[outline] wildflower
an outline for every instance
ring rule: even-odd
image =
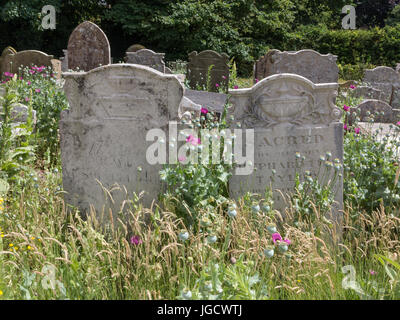
[[[207,114],[209,112],[208,109],[205,108],[201,108],[201,113],[203,114]]]
[[[139,245],[143,243],[140,237],[141,236],[132,236],[130,240],[130,243],[135,245]]]
[[[355,133],[358,134],[360,133],[361,129],[359,128],[355,128]]]
[[[346,105],[345,104],[343,108],[345,112],[346,111],[349,111],[350,109],[350,107]]]
[[[260,81],[257,79],[255,79],[255,83],[258,83]]]
[[[35,89],[36,94],[37,93],[40,93],[42,91],[39,89]]]
[[[217,83],[215,85],[218,89],[220,85]]]
[[[240,86],[236,85],[235,84],[234,89],[238,89],[239,87]]]
[[[226,78],[227,77],[223,75],[222,77],[225,81]]]
[[[178,157],[178,160],[179,162],[183,162],[187,159],[183,156],[179,156],[181,157]]]
[[[273,233],[272,235],[272,239],[275,244],[276,242],[277,241],[282,241],[282,238],[280,234],[276,232],[277,233]]]
[[[400,127],[400,121],[395,124],[398,125],[399,125]]]
[[[348,129],[348,128],[347,124],[344,124],[344,130],[347,131]]]
[[[0,291],[0,296],[2,296],[3,295],[3,291],[1,289]]]
[[[354,89],[352,90],[356,89],[356,86],[352,85],[350,85],[350,89]]]
[[[377,272],[373,270],[369,270],[370,274],[372,275],[376,275],[377,273]]]

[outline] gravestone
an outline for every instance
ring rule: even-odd
[[[75,29],[70,36],[68,44],[68,68],[74,70],[78,69],[84,71],[89,71],[100,66],[109,65],[111,62],[111,54],[110,45],[107,37],[103,31],[95,24],[89,21],[85,21],[75,28]]]
[[[202,107],[210,111],[219,113],[221,114],[224,110],[225,105],[228,100],[228,95],[226,94],[211,92],[201,91],[186,89],[183,95],[188,98],[192,101],[198,104]]]
[[[44,66],[53,68],[53,56],[40,51],[32,50],[24,50],[26,51],[21,51],[13,54],[9,54],[5,57],[4,62],[4,66],[7,72],[10,72],[14,74],[19,74],[20,68],[31,67],[33,64],[39,67]]]
[[[352,126],[355,121],[356,117],[358,117],[360,122],[369,122],[372,120],[376,123],[397,123],[400,119],[399,120],[400,110],[398,109],[393,109],[390,105],[383,101],[371,99],[367,99],[360,104],[356,107],[350,109],[350,113],[347,117],[347,123]]]
[[[63,50],[64,57],[61,57],[60,59],[61,63],[61,67],[63,73],[64,72],[68,71],[68,50],[64,49]]]
[[[325,163],[320,161],[320,157],[330,152],[329,160],[332,164],[336,158],[343,163],[343,123],[340,122],[342,111],[334,105],[334,100],[337,94],[338,84],[333,83],[315,84],[301,76],[293,74],[277,74],[264,79],[256,84],[251,88],[244,89],[230,90],[232,107],[230,113],[235,119],[235,123],[240,121],[242,129],[254,129],[254,144],[242,142],[243,147],[242,155],[246,155],[246,147],[254,147],[254,160],[253,164],[256,169],[251,175],[238,175],[234,173],[229,183],[231,195],[235,198],[242,196],[247,192],[258,193],[264,195],[267,187],[271,186],[274,191],[274,207],[284,213],[284,209],[288,206],[278,189],[285,195],[294,191],[296,172],[302,175],[308,169],[314,176],[324,171]],[[335,187],[338,191],[336,198],[336,204],[332,218],[336,219],[343,200],[343,183],[340,177]],[[295,156],[305,156],[302,167],[301,160]],[[330,177],[334,177],[332,171]],[[321,171],[319,169],[322,163]]]
[[[9,120],[13,129],[14,132],[20,130],[24,130],[22,129],[18,128],[18,126],[27,122],[29,114],[29,108],[26,106],[20,103],[13,103],[10,107],[11,109],[10,116]],[[0,104],[0,128],[1,126],[1,122],[5,121],[4,120],[4,111],[2,106]],[[32,109],[32,126],[34,127],[36,124],[36,111]],[[5,92],[2,92],[2,90],[0,90],[0,96],[4,96]]]
[[[60,124],[61,150],[63,173],[63,183],[67,202],[86,212],[91,204],[98,212],[111,208],[115,214],[119,211],[123,202],[127,198],[133,199],[133,192],[139,193],[145,191],[143,202],[145,206],[149,206],[162,190],[159,174],[162,165],[150,165],[146,159],[146,150],[156,141],[146,142],[146,135],[149,130],[159,128],[168,133],[168,121],[178,119],[178,109],[183,96],[183,87],[175,76],[163,74],[149,67],[130,64],[117,64],[101,67],[85,73],[64,73],[65,83],[64,88],[71,108],[62,112]],[[110,191],[115,203],[105,196],[100,183],[109,190],[115,183],[127,189],[127,195],[121,189]]]
[[[0,78],[1,80],[4,76],[4,72],[9,72],[9,68],[5,63],[5,57],[8,55],[17,53],[17,51],[13,48],[9,46],[10,47],[5,48],[2,53],[0,57]]]
[[[164,53],[157,53],[151,50],[147,49],[142,49],[136,52],[126,52],[126,63],[129,63],[142,65],[150,67],[154,69],[163,73],[165,73],[165,64],[163,60],[163,59],[165,55]]]
[[[195,51],[189,54],[189,61],[187,65],[187,78],[191,89],[198,89],[199,86],[213,92],[218,92],[221,87],[224,91],[228,91],[229,81],[229,56],[224,53],[220,54],[211,50],[206,50],[199,53]],[[210,66],[213,66],[210,73],[210,88],[207,88],[207,79]]]
[[[308,49],[297,51],[286,51],[282,52],[275,49],[270,51],[264,56],[259,59],[255,64],[254,71],[254,80],[260,80],[273,74],[288,73],[298,74],[308,79],[314,83],[338,83],[339,71],[336,61],[337,61],[337,56],[330,54],[321,54],[313,50]]]
[[[368,99],[382,100],[384,99],[384,95],[382,91],[368,86],[357,86],[354,90],[350,91],[353,97],[358,98],[363,97],[361,98]]]
[[[147,49],[142,45],[138,44],[134,44],[130,46],[126,51],[127,52],[136,52],[143,49]]]
[[[400,75],[393,69],[389,67],[384,66],[380,66],[373,69],[369,69],[365,70],[365,74],[363,79],[363,83],[364,82],[368,84],[374,88],[382,91],[384,98],[383,100],[389,104],[394,100],[398,99],[397,97],[393,97],[394,88],[396,89],[400,88]]]

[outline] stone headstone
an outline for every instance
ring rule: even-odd
[[[126,51],[127,52],[136,52],[143,49],[146,49],[145,46],[138,44],[134,44],[130,46]]]
[[[347,123],[352,126],[357,116],[360,122],[368,122],[372,121],[376,123],[395,123],[400,120],[398,116],[400,111],[397,109],[393,109],[390,105],[383,101],[371,99],[367,99],[360,104],[356,107],[350,109],[350,113],[347,117]]]
[[[333,83],[315,84],[301,76],[293,74],[277,74],[264,79],[251,88],[244,89],[230,90],[232,111],[236,122],[240,122],[243,129],[254,129],[254,144],[242,142],[243,148],[242,154],[247,156],[247,147],[254,147],[254,166],[257,170],[249,175],[233,175],[229,183],[231,196],[236,197],[243,196],[246,192],[257,193],[264,195],[267,188],[271,186],[274,191],[274,207],[284,213],[284,209],[288,206],[278,189],[285,195],[294,191],[296,173],[303,174],[308,169],[315,177],[325,169],[324,164],[320,172],[320,158],[330,152],[329,161],[333,163],[336,158],[342,164],[343,156],[343,123],[340,122],[342,111],[334,105],[334,100],[337,94],[338,84]],[[338,217],[338,210],[342,208],[343,188],[343,181],[339,178],[335,187],[338,191],[336,198],[337,203],[332,218]],[[301,166],[302,159],[296,156],[304,156],[305,160]],[[330,178],[335,174],[331,172]],[[237,133],[236,143],[239,138]]]
[[[111,62],[111,54],[110,45],[107,37],[103,31],[95,24],[89,21],[85,21],[75,28],[75,29],[70,36],[68,44],[68,68],[73,70],[80,69],[78,70],[89,71],[100,66],[109,65]]]
[[[382,100],[384,99],[384,95],[382,91],[368,86],[357,86],[354,90],[350,91],[353,97],[360,98],[369,99]]]
[[[199,53],[195,51],[189,54],[189,61],[187,65],[187,78],[191,89],[205,88],[207,91],[216,92],[221,88],[227,91],[229,84],[229,56],[224,53],[220,54],[211,50],[206,50]],[[210,79],[209,88],[207,88],[207,79],[210,66],[213,66],[210,73]]]
[[[198,104],[202,107],[207,109],[213,112],[222,113],[226,104],[228,100],[228,95],[219,93],[186,89],[184,95],[184,96],[188,98],[192,101]]]
[[[126,52],[126,62],[129,63],[142,65],[150,67],[154,69],[163,73],[165,73],[165,64],[163,60],[165,55],[164,53],[157,53],[151,50],[147,49],[142,49],[136,52]]]
[[[2,53],[0,57],[0,79],[2,79],[4,75],[4,72],[9,72],[9,68],[5,63],[5,57],[8,55],[14,54],[18,52],[13,48],[9,46],[10,47],[5,48]]]
[[[61,63],[61,67],[63,73],[64,72],[68,71],[68,50],[64,49],[63,50],[64,57],[61,57],[60,59]]]
[[[384,96],[383,100],[389,104],[391,104],[393,91],[393,88],[400,88],[400,75],[393,69],[389,67],[384,66],[380,66],[373,69],[369,69],[365,70],[365,74],[363,80],[366,83],[374,88],[382,91]]]
[[[10,119],[9,119],[12,124],[13,128],[23,123],[26,123],[28,119],[29,114],[29,110],[28,107],[20,103],[15,103],[10,106],[11,108]],[[35,125],[36,123],[36,111],[32,109],[32,124]],[[0,123],[4,120],[3,111],[4,113],[2,106],[0,106]]]
[[[133,192],[139,193],[145,191],[143,202],[148,207],[163,189],[159,176],[160,165],[150,165],[146,158],[146,150],[156,141],[146,142],[146,135],[149,130],[159,128],[168,133],[168,121],[178,119],[178,109],[183,96],[183,87],[175,76],[163,74],[149,67],[130,64],[116,64],[98,68],[86,73],[64,73],[65,81],[64,88],[71,108],[61,113],[60,130],[64,189],[67,193],[65,201],[87,211],[91,204],[99,213],[103,209],[111,208],[115,215],[120,210],[122,202],[128,197],[132,199]],[[127,188],[127,194],[120,190],[111,191],[114,203],[106,198],[100,183],[109,190],[114,184]]]
[[[34,50],[24,50],[26,51],[21,51],[14,54],[9,54],[5,57],[4,61],[4,65],[7,71],[15,74],[19,74],[21,68],[30,67],[33,65],[40,67],[42,66],[49,67],[53,67],[53,62],[52,64],[53,56],[49,55],[43,52]]]
[[[270,51],[264,56],[259,59],[255,64],[254,73],[255,82],[271,75],[283,73],[291,73],[300,75],[308,79],[314,83],[337,83],[339,76],[339,70],[336,63],[337,59],[337,56],[330,54],[321,54],[313,50],[308,49],[297,51],[286,51],[282,52],[275,49]]]

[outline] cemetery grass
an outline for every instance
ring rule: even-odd
[[[280,212],[271,209],[269,192],[264,195],[247,195],[237,202],[230,199],[219,201],[210,196],[206,205],[184,206],[180,194],[169,193],[150,208],[140,206],[139,195],[130,195],[125,215],[114,213],[118,218],[112,219],[112,213],[106,212],[97,215],[92,211],[85,217],[63,201],[62,180],[56,123],[48,120],[58,117],[66,102],[54,84],[41,76],[37,78],[20,79],[14,78],[8,82],[3,108],[17,101],[27,103],[38,112],[37,132],[33,133],[30,121],[15,135],[3,124],[2,131],[0,219],[0,299],[316,299],[400,299],[399,236],[400,232],[398,170],[390,140],[378,141],[364,132],[356,133],[356,127],[347,128],[345,139],[344,176],[345,203],[341,236],[333,223],[324,218],[329,194],[305,194],[306,188],[300,188],[288,203],[287,218],[283,220]],[[338,105],[354,105],[354,101],[346,97],[338,100]],[[316,181],[312,181],[307,187],[320,188]],[[308,200],[298,206],[293,199]],[[393,135],[398,136],[399,126],[394,126]]]

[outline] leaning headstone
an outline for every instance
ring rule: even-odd
[[[163,60],[165,55],[164,53],[157,53],[151,50],[147,49],[142,49],[136,52],[126,52],[126,63],[129,63],[142,65],[150,67],[154,69],[163,73],[165,73],[165,64]]]
[[[400,75],[393,69],[389,67],[384,66],[380,66],[373,69],[369,69],[365,70],[365,74],[363,80],[363,81],[374,88],[382,91],[384,96],[383,100],[389,104],[391,104],[393,91],[394,88],[400,88]]]
[[[221,88],[225,91],[227,91],[229,83],[229,56],[224,53],[220,54],[211,50],[206,50],[199,53],[195,51],[189,54],[189,61],[187,65],[187,78],[191,89],[205,88],[207,91],[216,92]],[[207,81],[209,76],[209,84]]]
[[[348,125],[353,125],[357,116],[360,122],[364,122],[385,123],[395,123],[399,121],[400,109],[393,109],[390,105],[383,101],[371,99],[367,99],[360,104],[356,107],[350,109],[350,114],[346,117]]]
[[[143,49],[147,49],[142,45],[138,44],[133,44],[135,45],[131,45],[126,51],[127,52],[136,52]]]
[[[5,48],[2,53],[0,57],[0,79],[2,79],[4,75],[4,72],[9,72],[9,68],[5,63],[5,57],[8,55],[14,54],[18,52],[13,48],[9,46],[10,47]]]
[[[107,37],[103,31],[95,24],[89,21],[85,21],[75,28],[75,29],[70,36],[68,44],[68,68],[74,70],[78,68],[82,71],[89,71],[100,66],[109,65],[111,62],[111,54],[110,45]]]
[[[245,166],[256,169],[249,175],[239,175],[235,172],[229,183],[231,195],[236,198],[248,192],[264,195],[267,188],[272,187],[275,208],[283,214],[288,206],[282,195],[293,192],[295,185],[296,173],[303,177],[306,169],[315,177],[326,170],[328,165],[330,180],[334,175],[342,172],[341,168],[334,169],[335,163],[341,164],[343,159],[343,125],[340,121],[342,112],[333,102],[339,85],[333,83],[315,84],[301,76],[293,74],[280,74],[268,77],[259,82],[251,88],[244,89],[230,90],[232,109],[231,115],[235,118],[234,122],[240,122],[242,129],[254,130],[254,144],[243,138],[241,154],[251,158],[250,150],[253,146],[255,160],[250,162]],[[332,213],[334,219],[338,217],[338,210],[342,208],[343,188],[343,181],[339,176],[333,189],[337,192],[335,209]],[[240,139],[241,133],[237,133],[235,143]],[[320,156],[327,158],[321,161]]]
[[[143,202],[148,207],[163,189],[159,176],[160,165],[150,165],[146,158],[146,150],[156,141],[146,142],[146,135],[150,129],[159,128],[168,133],[168,122],[178,118],[178,109],[183,96],[183,87],[175,76],[163,74],[146,66],[127,64],[116,64],[98,68],[86,73],[64,73],[65,81],[64,88],[71,108],[62,112],[60,121],[61,155],[63,171],[63,183],[67,202],[78,207],[83,211],[87,211],[91,204],[98,212],[111,208],[115,215],[120,211],[123,201],[127,198],[132,199],[134,191],[138,194],[145,190]],[[109,190],[116,184],[126,189],[127,193],[115,189],[108,194],[101,186]],[[113,201],[108,198],[111,194]]]
[[[297,51],[286,51],[282,52],[275,49],[270,51],[256,62],[254,69],[255,82],[271,75],[285,73],[291,73],[300,75],[308,79],[314,83],[337,83],[339,76],[339,70],[336,63],[337,59],[337,56],[330,54],[321,54],[313,50],[308,49]]]
[[[19,74],[21,69],[26,67],[30,67],[33,65],[40,67],[40,66],[51,67],[53,68],[53,62],[52,64],[53,56],[49,55],[43,52],[34,50],[24,50],[26,51],[21,51],[14,54],[10,54],[5,57],[4,62],[5,67],[7,70],[5,71],[15,74]]]
[[[226,94],[212,92],[192,90],[190,89],[186,89],[184,95],[186,97],[192,101],[198,104],[202,107],[208,110],[213,112],[222,113],[226,104],[228,100],[228,95]]]
[[[350,91],[353,97],[357,98],[372,99],[378,100],[382,100],[384,99],[384,95],[382,91],[368,86],[357,86],[355,89]]]

